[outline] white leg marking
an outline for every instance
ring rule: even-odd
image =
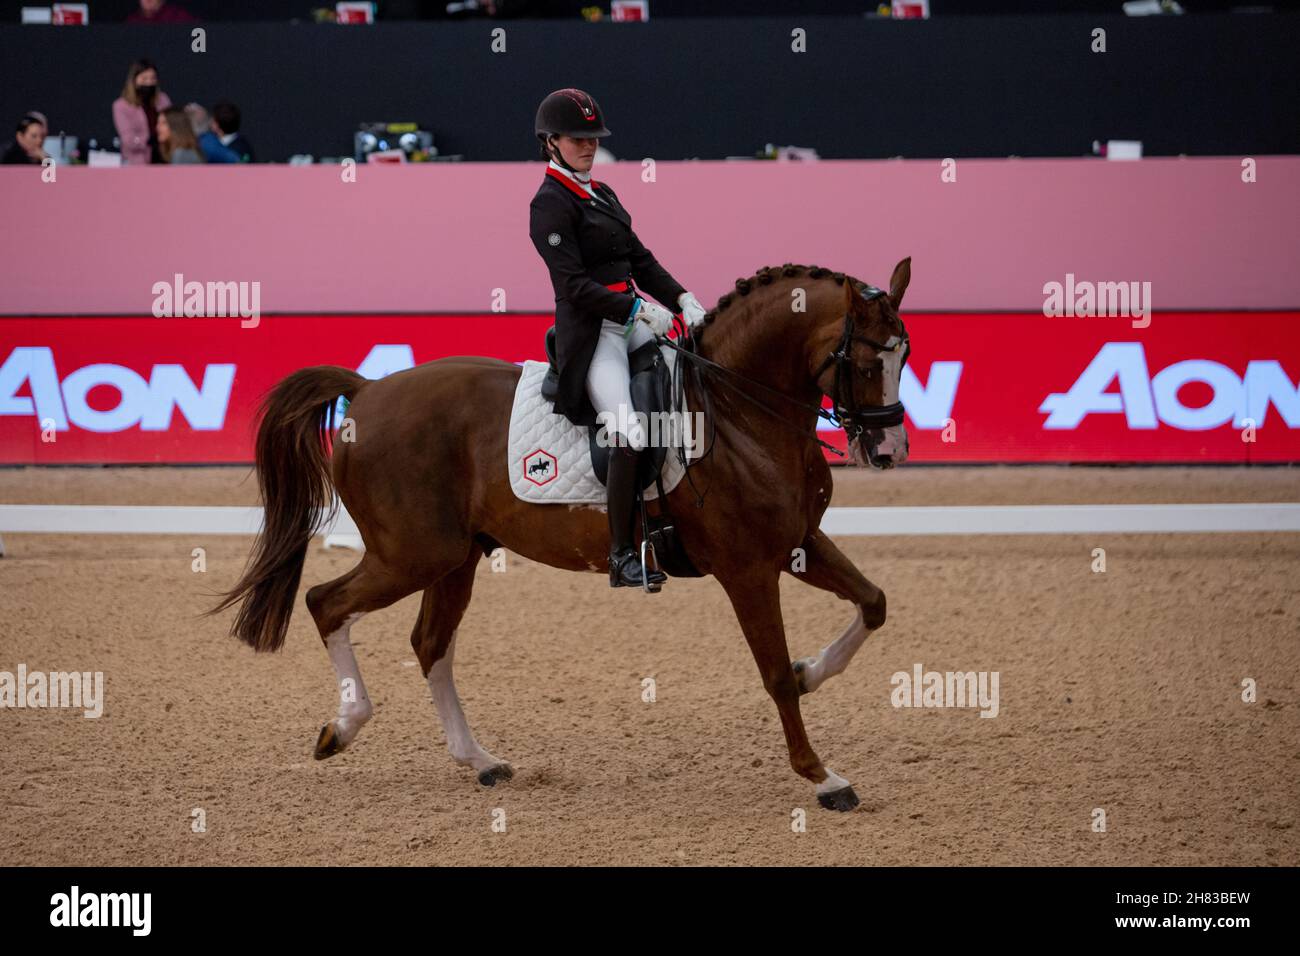
[[[433,700],[445,733],[449,750],[458,764],[471,766],[479,772],[504,763],[483,748],[476,740],[468,724],[456,691],[452,672],[457,630],[453,633],[445,653],[430,669],[427,678]]]
[[[871,632],[864,624],[862,613],[859,609],[854,619],[841,636],[825,648],[814,658],[804,658],[803,682],[806,693],[811,693],[828,679],[843,672]]]
[[[849,782],[832,771],[828,768],[824,768],[827,774],[827,778],[816,786],[816,793],[820,795],[840,790],[849,786]]]
[[[360,673],[349,637],[351,626],[363,616],[363,611],[348,616],[340,629],[330,634],[326,639],[327,650],[335,669],[339,685],[340,701],[338,717],[333,721],[339,743],[339,749],[343,749],[354,739],[361,728],[372,716],[373,708]]]

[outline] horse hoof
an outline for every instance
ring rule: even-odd
[[[796,686],[799,694],[804,695],[810,693],[806,683],[808,667],[815,662],[813,658],[805,658],[793,662],[792,667],[795,677]]]
[[[850,785],[837,790],[818,795],[818,802],[824,808],[841,812],[847,812],[852,810],[861,803]]]
[[[322,760],[341,752],[344,748],[339,736],[335,730],[333,721],[322,727],[314,752],[314,759]]]
[[[510,780],[513,776],[513,769],[507,764],[498,764],[479,773],[478,778],[478,783],[486,787],[490,787],[494,786],[498,780]]]

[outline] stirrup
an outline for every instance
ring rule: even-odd
[[[610,587],[640,587],[650,593],[657,593],[667,577],[663,572],[656,570],[649,570],[639,561],[635,551],[629,547],[609,555]]]
[[[663,582],[667,580],[667,575],[659,569],[659,564],[654,546],[650,543],[648,538],[643,538],[640,547],[639,561],[642,573],[642,586],[647,592],[654,593],[659,591]],[[648,550],[654,561],[654,567],[652,570],[646,560]]]

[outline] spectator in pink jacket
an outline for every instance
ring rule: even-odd
[[[156,131],[158,114],[171,105],[170,97],[159,89],[157,68],[150,60],[140,59],[131,64],[121,96],[113,102],[112,112],[125,164],[133,165],[163,162],[159,149]]]

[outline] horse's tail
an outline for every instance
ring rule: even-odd
[[[259,410],[261,422],[256,439],[256,467],[264,512],[264,524],[241,578],[210,613],[217,613],[239,603],[239,608],[231,629],[232,635],[259,651],[276,651],[283,646],[310,538],[332,517],[335,509],[328,450],[335,403],[340,394],[351,400],[367,380],[355,372],[340,367],[320,366],[300,370],[283,379],[264,399]]]

